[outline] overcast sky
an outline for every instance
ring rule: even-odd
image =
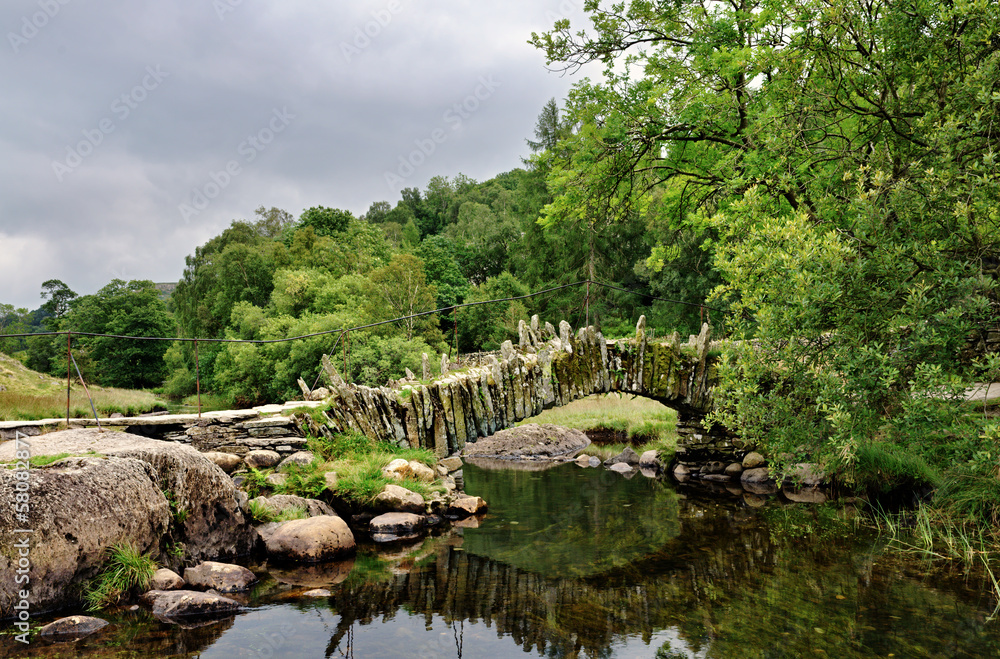
[[[559,16],[582,22],[582,0],[381,0],[373,2],[328,2],[279,0],[5,0],[0,7],[0,77],[0,301],[31,309],[40,305],[40,283],[60,278],[79,294],[93,293],[113,278],[176,281],[182,274],[185,256],[238,218],[250,218],[258,206],[283,208],[297,217],[305,208],[321,204],[363,214],[374,200],[398,201],[400,187],[424,187],[431,176],[464,174],[480,181],[519,166],[539,113],[549,97],[561,101],[575,79],[547,71],[543,54],[526,43],[532,31],[548,29]]]

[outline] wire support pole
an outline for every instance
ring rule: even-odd
[[[67,360],[66,364],[67,370],[67,392],[66,415],[66,426],[69,427],[70,410],[71,380],[71,371],[70,367],[72,358],[71,349],[72,332],[70,330],[67,334]]]
[[[100,420],[96,411],[93,400],[80,370],[74,358],[70,355],[74,367],[90,403],[95,420],[98,426],[99,432],[103,433],[103,429],[100,423]]]
[[[202,409],[202,405],[200,391],[200,369],[199,360],[198,341],[196,338],[194,342],[196,373],[197,403],[198,401],[198,418],[201,419]]]

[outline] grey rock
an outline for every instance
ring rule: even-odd
[[[423,516],[411,513],[392,512],[380,515],[372,519],[369,525],[373,541],[382,543],[415,538],[421,535],[425,525]]]
[[[663,465],[660,461],[656,450],[647,450],[639,457],[639,466],[653,469],[661,469]]]
[[[463,465],[462,459],[456,455],[451,457],[443,458],[439,460],[439,464],[445,467],[449,473],[461,469]]]
[[[292,465],[296,465],[302,467],[310,465],[314,459],[314,454],[310,451],[298,451],[280,461],[277,466],[278,471],[282,471]]]
[[[202,454],[205,457],[221,468],[225,473],[229,474],[236,470],[242,463],[243,459],[239,456],[234,454],[214,451],[212,452],[206,452]]]
[[[741,477],[741,482],[746,483],[765,483],[774,482],[770,475],[767,467],[757,467],[743,471]]]
[[[632,473],[636,470],[632,466],[627,463],[623,462],[618,462],[610,465],[608,468],[611,471],[622,474],[627,474]]]
[[[269,558],[281,561],[312,563],[340,558],[355,553],[355,542],[353,534],[348,526],[340,517],[328,516],[318,516],[312,518],[288,521],[281,524],[266,540],[266,546]]]
[[[253,572],[242,566],[211,561],[205,561],[194,567],[184,569],[184,579],[189,585],[206,590],[212,589],[220,593],[231,593],[247,590],[257,579]]]
[[[820,485],[824,482],[826,475],[822,468],[818,464],[803,463],[791,465],[788,473],[785,476],[785,482],[810,487],[814,487]]]
[[[288,479],[288,475],[284,473],[274,473],[266,475],[265,481],[270,487],[279,488],[284,486]]]
[[[241,609],[241,605],[234,600],[223,596],[189,590],[176,590],[174,591],[150,591],[144,595],[144,599],[151,603],[153,616],[164,622],[172,623],[181,620],[193,618],[215,618],[233,615]]]
[[[425,505],[423,498],[420,494],[397,485],[387,484],[381,493],[375,497],[374,505],[377,510],[417,513],[424,513]]]
[[[169,569],[161,568],[155,571],[150,583],[150,588],[154,590],[176,590],[182,588],[185,584],[184,580],[176,573]]]
[[[766,465],[766,460],[759,452],[750,452],[745,455],[742,462],[743,469],[754,469]]]
[[[607,459],[604,463],[605,466],[610,467],[616,464],[626,464],[630,466],[637,466],[640,461],[639,457],[631,447],[626,447],[621,453],[616,456]]]
[[[171,526],[185,539],[186,560],[196,561],[249,554],[257,540],[240,508],[236,489],[230,477],[191,446],[145,438],[123,432],[103,433],[89,429],[75,429],[45,435],[32,440],[32,455],[84,454],[90,451],[106,456],[69,458],[44,468],[32,469],[32,518],[41,521],[34,526],[30,602],[38,610],[62,605],[74,586],[96,574],[104,551],[114,543],[131,542],[141,551],[156,552]],[[17,529],[12,518],[14,486],[5,479],[14,477],[13,469],[0,471],[0,529]],[[8,589],[9,559],[0,554],[0,602],[14,600],[4,597]],[[173,519],[164,492],[169,492],[176,508],[187,514]],[[13,458],[13,442],[0,446],[0,460]],[[11,533],[0,530],[0,546],[10,546],[15,540]]]
[[[247,466],[254,469],[261,469],[275,467],[281,460],[281,456],[277,452],[269,450],[252,450],[245,455],[244,460]]]
[[[39,631],[40,636],[47,639],[58,641],[74,641],[90,635],[109,625],[108,621],[93,617],[76,615],[59,619],[42,627]]]
[[[724,473],[730,476],[735,477],[739,477],[744,470],[743,466],[739,463],[730,463],[725,469]]]
[[[512,460],[543,458],[549,458],[573,454],[589,446],[590,441],[584,433],[578,430],[565,428],[551,424],[535,424],[532,423],[499,431],[493,435],[466,446],[464,455],[472,457],[494,458]]]
[[[268,508],[271,512],[277,515],[289,509],[300,509],[309,517],[324,515],[336,515],[335,511],[326,503],[320,500],[303,498],[295,495],[280,494],[267,497],[256,497],[253,501]]]
[[[487,508],[487,504],[481,497],[475,496],[463,496],[452,501],[446,512],[446,516],[456,518],[462,518],[486,512]]]

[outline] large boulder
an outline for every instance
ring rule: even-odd
[[[190,446],[118,432],[103,432],[93,429],[73,429],[31,438],[31,456],[70,454],[74,456],[31,471],[32,575],[32,600],[36,611],[69,603],[70,586],[97,574],[105,549],[118,542],[131,542],[141,551],[148,551],[158,558],[169,533],[185,546],[185,559],[191,561],[232,557],[251,553],[257,538],[241,511],[238,491],[224,471]],[[14,520],[14,470],[0,469],[0,548],[13,547],[14,536],[6,530],[21,528]],[[7,578],[15,556],[0,549],[0,613],[10,598]],[[0,445],[0,463],[15,460],[14,441]]]
[[[143,552],[158,552],[161,540],[170,528],[171,516],[168,502],[158,485],[156,473],[148,463],[132,458],[68,457],[46,467],[30,469],[30,510],[26,521],[15,518],[15,470],[0,468],[0,619],[11,616],[20,591],[25,585],[16,583],[20,546],[26,542],[30,569],[28,576],[30,610],[35,614],[75,603],[81,585],[100,571],[106,550],[117,543],[130,543]],[[24,528],[32,530],[31,534],[18,534],[13,531]],[[32,449],[41,444],[43,437],[32,440]]]
[[[310,563],[325,561],[343,557],[355,553],[355,542],[353,534],[342,518],[334,516],[318,516],[306,519],[293,520],[283,523],[266,536],[266,545],[269,558],[280,561]]]

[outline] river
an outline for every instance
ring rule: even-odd
[[[115,625],[76,644],[18,646],[6,635],[0,641],[3,656],[89,657],[197,656],[206,659],[293,657],[655,657],[659,658],[942,657],[1000,657],[1000,621],[989,621],[995,605],[980,581],[884,547],[884,542],[862,524],[850,505],[789,503],[781,497],[744,497],[721,490],[717,493],[638,475],[629,479],[612,472],[568,464],[544,471],[488,470],[466,465],[465,490],[489,501],[490,514],[413,545],[388,550],[362,544],[355,560],[312,568],[285,571],[252,565],[263,579],[244,600],[248,609],[236,617],[189,629],[159,624],[143,610],[106,615]],[[330,597],[303,597],[302,593],[315,586],[330,589]]]

